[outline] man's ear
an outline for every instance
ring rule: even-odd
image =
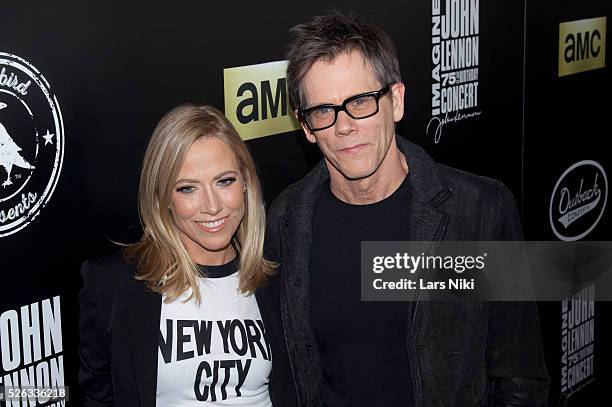
[[[297,109],[293,111],[296,118],[300,124],[304,132],[307,139],[310,143],[316,143],[316,139],[314,135],[309,129],[305,122],[302,121],[299,116],[298,113]]]
[[[401,81],[391,85],[391,90],[393,106],[393,114],[394,122],[399,122],[403,118],[404,112],[404,102],[405,86]]]

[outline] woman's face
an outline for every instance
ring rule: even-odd
[[[189,149],[172,191],[170,207],[174,222],[179,231],[180,237],[192,260],[198,264],[209,265],[224,264],[234,257],[235,253],[230,243],[243,218],[245,211],[245,183],[233,151],[226,143],[216,138],[199,138]]]

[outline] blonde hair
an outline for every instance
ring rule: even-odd
[[[240,262],[239,288],[242,293],[251,294],[265,282],[267,276],[274,274],[276,265],[263,257],[265,226],[265,209],[258,174],[250,152],[232,125],[221,112],[211,106],[186,104],[177,107],[165,114],[154,130],[145,153],[138,195],[140,220],[143,228],[143,234],[139,242],[125,246],[124,255],[127,260],[136,263],[138,272],[136,278],[145,282],[150,290],[166,295],[166,302],[173,301],[190,289],[190,294],[186,301],[194,297],[199,304],[202,300],[198,286],[199,269],[188,253],[180,238],[169,209],[173,186],[191,145],[200,138],[217,138],[226,143],[234,153],[246,186],[245,199],[245,214],[231,242],[238,253]]]

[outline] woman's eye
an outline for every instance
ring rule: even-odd
[[[234,177],[226,177],[228,178],[223,178],[218,181],[218,184],[221,186],[228,186],[232,184],[236,181],[236,178]]]
[[[194,192],[195,188],[196,187],[190,186],[181,186],[176,189],[177,192],[182,193],[188,194]]]

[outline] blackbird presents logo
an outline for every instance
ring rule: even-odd
[[[24,59],[15,55],[0,52],[0,237],[4,237],[22,230],[36,217],[49,201],[56,187],[62,167],[64,151],[64,128],[60,107],[51,87],[43,75],[34,66]]]

